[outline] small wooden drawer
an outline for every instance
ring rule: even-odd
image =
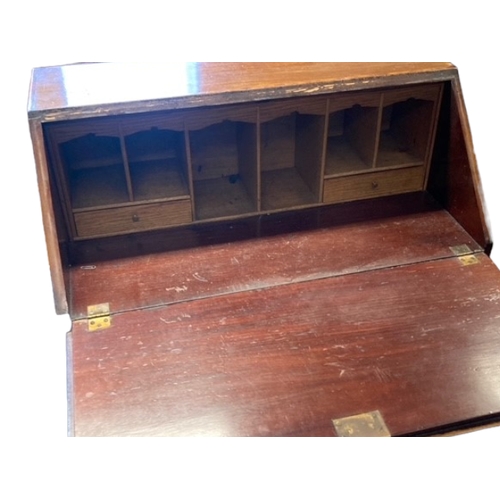
[[[423,166],[414,167],[397,170],[396,169],[380,172],[373,172],[337,178],[326,179],[324,182],[323,199],[324,203],[331,203],[349,201],[417,191],[422,190],[425,176],[425,170]]]
[[[158,203],[78,212],[74,213],[75,224],[78,238],[86,238],[114,234],[141,231],[183,224],[192,222],[191,199],[180,200]]]

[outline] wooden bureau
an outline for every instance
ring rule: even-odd
[[[71,314],[74,326],[68,335],[70,420],[74,435],[298,435],[425,435],[494,422],[500,415],[500,273],[488,257],[492,246],[457,69],[449,63],[276,63],[104,64],[35,68],[31,84],[29,114],[57,312]]]

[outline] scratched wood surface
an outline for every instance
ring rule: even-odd
[[[115,315],[111,329],[89,334],[85,321],[76,321],[72,332],[74,383],[74,429],[77,436],[145,435],[186,436],[333,436],[332,419],[379,409],[392,435],[400,435],[500,413],[500,273],[485,254],[478,254],[479,264],[465,266],[455,257],[385,269],[232,294]]]
[[[282,214],[258,220],[260,227],[253,227],[254,238],[248,238],[249,229],[244,224],[240,230],[247,238],[227,241],[228,236],[233,237],[235,230],[223,225],[216,226],[213,232],[194,233],[190,230],[191,240],[180,230],[180,248],[141,256],[123,256],[104,262],[99,257],[99,244],[82,243],[82,248],[89,249],[95,260],[89,259],[71,269],[72,317],[77,318],[85,317],[89,305],[108,302],[113,312],[156,306],[296,282],[305,281],[453,256],[450,247],[465,244],[473,251],[480,251],[480,247],[456,222],[447,212],[441,209],[424,193],[335,206],[299,213]],[[110,239],[109,244],[119,249],[134,247],[129,238]],[[158,235],[163,241],[175,245],[174,232]],[[109,256],[111,249],[103,242],[102,254]],[[139,244],[151,250],[142,236]],[[193,248],[183,248],[181,244],[187,241]]]
[[[267,99],[282,97],[319,94],[338,89],[370,88],[376,86],[434,81],[452,78],[457,72],[451,63],[296,63],[174,63],[144,64],[82,64],[37,68],[33,71],[28,108],[31,117],[40,117],[47,119],[89,116],[101,116],[109,112],[122,113],[140,110],[157,108],[164,109]]]
[[[438,130],[436,136],[436,146],[430,171],[428,190],[436,198],[485,249],[487,254],[491,251],[492,241],[488,225],[485,205],[482,199],[482,190],[475,158],[473,151],[463,98],[458,81],[454,92],[451,83],[447,83],[444,87],[443,106],[438,125]]]

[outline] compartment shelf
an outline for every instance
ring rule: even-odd
[[[377,168],[383,168],[396,166],[401,167],[413,166],[422,164],[424,160],[421,156],[413,155],[404,142],[398,140],[388,132],[382,132],[380,137],[378,157],[377,160]]]
[[[420,165],[425,162],[431,129],[434,102],[422,99],[411,98],[405,101],[391,104],[383,108],[381,131],[376,167],[380,168],[396,166],[405,166]]]
[[[236,174],[231,176],[226,176],[216,179],[209,179],[194,182],[194,192],[196,203],[196,217],[198,220],[228,217],[251,213],[256,211],[255,205],[252,201],[239,175]]]
[[[155,114],[132,115],[110,119],[77,120],[66,128],[59,126],[49,129],[53,155],[58,169],[58,189],[67,209],[66,222],[73,238],[147,230],[152,227],[164,227],[294,209],[425,189],[432,136],[441,89],[440,85],[422,85],[395,89],[346,92],[313,98],[284,98],[243,105],[214,106]],[[130,220],[129,207],[135,220],[139,205],[148,206],[141,221]],[[408,169],[404,172],[377,176],[385,171],[398,171]],[[104,218],[112,215],[115,221],[106,224]],[[170,202],[159,210],[153,206]],[[172,217],[166,216],[168,210],[172,210]]]
[[[279,117],[261,124],[261,210],[269,211],[319,203],[319,187],[320,183],[324,125],[325,117],[321,115],[303,114],[296,112]]]
[[[123,203],[130,201],[124,165],[121,152],[120,141],[119,137],[99,136],[89,133],[60,144],[60,153],[68,180],[72,207],[75,209]]]
[[[257,157],[256,124],[226,120],[198,130],[190,132],[190,147],[192,166],[195,214],[197,220],[237,216],[242,214],[256,212],[258,208],[257,193]]]
[[[262,209],[266,211],[276,210],[298,206],[313,204],[317,202],[316,196],[310,190],[298,172],[296,168],[282,168],[284,169],[270,170],[262,172]]]
[[[378,107],[363,107],[355,104],[353,107],[336,111],[329,115],[329,122],[325,169],[325,176],[339,175],[358,172],[371,169],[373,165],[376,147],[378,111]]]
[[[125,137],[125,146],[129,164],[132,188],[135,201],[145,201],[157,199],[165,199],[183,196],[189,196],[189,190],[184,138],[184,134],[180,132],[154,129],[138,132]]]
[[[69,173],[72,204],[73,209],[89,208],[115,204],[126,203],[130,201],[128,196],[126,180],[122,164],[97,168],[76,170]]]
[[[328,137],[327,152],[325,167],[325,176],[341,175],[350,173],[363,171],[371,168],[371,166],[365,163],[348,141],[343,137]]]
[[[185,196],[189,196],[189,187],[176,160],[153,160],[140,162],[130,164],[130,169],[135,201],[144,201],[158,199],[165,199]]]

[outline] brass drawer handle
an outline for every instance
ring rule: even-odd
[[[138,215],[137,214],[133,214],[132,219],[133,222],[139,222],[139,220],[140,220]]]
[[[379,185],[377,181],[372,181],[371,185],[372,187],[372,189],[374,189],[378,188]]]

